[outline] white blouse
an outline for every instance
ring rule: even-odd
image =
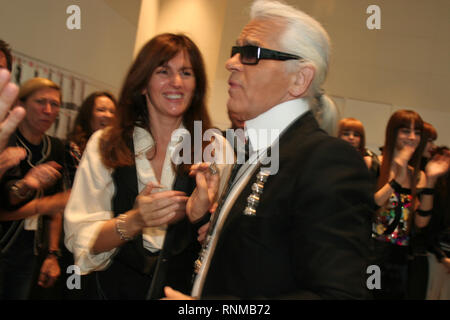
[[[104,223],[114,217],[112,209],[112,199],[115,192],[115,188],[112,177],[112,170],[105,167],[101,160],[99,146],[100,138],[104,130],[99,130],[92,135],[87,145],[76,174],[70,197],[65,209],[64,216],[65,246],[74,254],[75,264],[80,268],[82,275],[93,271],[105,269],[111,262],[111,258],[115,253],[117,248],[97,254],[92,254],[91,249]],[[158,182],[150,162],[146,157],[146,152],[154,145],[154,141],[149,132],[143,128],[135,127],[133,137],[138,185],[138,189],[140,193],[149,182],[161,184],[164,188],[155,189],[151,192],[171,190],[176,177],[171,162],[173,152],[179,152],[180,140],[172,140],[167,149],[160,182]],[[229,176],[234,158],[232,148],[220,134],[214,133],[215,138],[212,143],[216,150],[214,158],[220,171],[221,179],[219,193],[222,192]],[[143,232],[143,244],[146,249],[154,252],[162,249],[167,225],[157,227],[145,228]]]

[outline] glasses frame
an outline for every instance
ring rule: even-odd
[[[244,46],[233,46],[231,52],[231,58],[238,53],[240,54],[240,62],[245,65],[257,65],[261,59],[272,60],[286,61],[287,60],[299,60],[304,59],[297,55],[287,53],[279,51],[269,49],[257,46],[249,45]],[[245,60],[245,57],[251,56],[256,59],[253,63]]]

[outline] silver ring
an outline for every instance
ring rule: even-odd
[[[213,175],[216,175],[218,173],[218,169],[215,163],[213,161],[209,166],[210,173]]]

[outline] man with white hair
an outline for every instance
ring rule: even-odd
[[[204,247],[197,262],[198,272],[191,295],[196,298],[218,298],[235,297],[247,299],[261,298],[290,299],[363,299],[369,297],[366,284],[370,234],[370,215],[373,198],[369,175],[363,160],[349,144],[327,135],[319,126],[310,109],[323,101],[321,86],[325,80],[328,67],[329,38],[322,26],[310,16],[292,7],[276,1],[256,0],[251,7],[251,21],[243,28],[225,68],[230,72],[228,110],[232,117],[244,122],[252,154],[264,155],[268,148],[273,153],[278,150],[278,172],[269,172],[257,161],[252,164],[253,155],[238,171],[225,198],[214,214]],[[266,143],[250,134],[261,129],[276,130],[279,134]],[[188,298],[168,286],[165,290],[167,298]]]

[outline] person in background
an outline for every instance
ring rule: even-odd
[[[106,91],[98,91],[90,94],[84,101],[79,110],[75,120],[73,130],[68,135],[67,139],[74,143],[79,150],[79,154],[83,154],[87,142],[93,133],[100,129],[103,129],[112,124],[115,116],[117,102],[114,96],[110,93]]]
[[[63,191],[61,170],[64,159],[64,148],[61,141],[45,134],[57,117],[61,103],[61,92],[59,86],[47,79],[41,78],[33,78],[24,83],[20,88],[18,98],[20,103],[26,111],[26,115],[16,131],[9,139],[8,145],[20,147],[26,149],[26,156],[18,165],[8,170],[0,181],[1,197],[1,206],[3,211],[12,211],[17,210],[36,199],[54,195]],[[28,299],[31,287],[36,283],[45,288],[52,287],[59,277],[61,272],[58,260],[61,251],[59,242],[62,228],[62,208],[66,202],[50,202],[41,207],[36,204],[33,216],[26,218],[2,223],[5,235],[2,239],[2,254],[0,258],[0,296],[4,299]],[[54,204],[54,208],[48,208],[48,204]],[[41,208],[49,212],[39,212]],[[54,213],[49,216],[45,215],[50,212]],[[61,210],[56,212],[55,208]]]
[[[110,93],[106,91],[98,91],[90,94],[83,102],[79,110],[76,118],[74,122],[73,130],[68,134],[65,143],[67,153],[71,157],[65,161],[68,163],[69,175],[69,180],[72,184],[78,164],[85,149],[87,142],[93,133],[112,124],[113,120],[114,120],[117,102],[114,96]]]
[[[368,149],[365,145],[365,131],[362,122],[357,119],[349,117],[351,118],[344,118],[339,121],[338,128],[338,138],[342,139],[348,142],[359,151],[373,177],[374,181],[378,178],[379,174],[380,163],[377,155],[372,151]]]
[[[429,266],[427,248],[427,228],[419,228],[413,224],[411,231],[411,254],[409,266],[409,287],[408,294],[410,299],[420,300],[424,300],[426,297],[429,274]],[[426,144],[422,156],[420,166],[421,170],[425,171],[426,166],[433,156],[436,149],[435,141],[436,141],[438,135],[436,129],[429,123],[424,121],[424,137]]]
[[[409,287],[408,270],[410,252],[411,229],[414,223],[414,217],[425,216],[429,214],[433,204],[433,194],[428,191],[434,187],[435,179],[444,173],[446,169],[442,162],[431,162],[427,165],[425,173],[420,170],[420,161],[426,142],[424,138],[423,121],[419,114],[410,110],[398,110],[390,118],[387,125],[384,145],[381,158],[380,174],[375,195],[375,201],[379,208],[374,216],[373,233],[376,263],[381,268],[381,290],[375,290],[376,299],[407,299]]]
[[[78,166],[87,143],[93,133],[110,125],[114,121],[117,103],[116,98],[109,91],[96,91],[87,96],[78,111],[77,117],[75,119],[72,131],[68,133],[67,138],[64,142],[66,153],[66,167],[68,176],[67,180],[71,187],[73,183]],[[77,290],[66,291],[68,299],[75,300],[83,299],[88,300],[96,298],[96,292],[95,273],[81,276],[80,284],[81,288]],[[73,255],[65,249],[63,254],[67,266],[74,264]]]
[[[219,173],[224,174],[226,168],[221,156],[234,156],[231,147],[216,150],[217,168],[209,170],[208,166],[196,165],[195,177],[189,177],[190,163],[173,163],[173,156],[182,141],[190,146],[190,151],[184,149],[182,154],[192,161],[194,130],[195,120],[202,126],[202,133],[211,127],[206,105],[206,75],[202,56],[197,46],[186,35],[166,33],[156,36],[144,45],[131,67],[123,85],[117,106],[117,119],[112,126],[94,133],[88,143],[77,171],[71,196],[65,211],[65,241],[83,275],[96,271],[98,295],[102,299],[132,299],[157,298],[163,295],[161,283],[177,284],[185,291],[190,289],[193,264],[199,249],[196,239],[198,226],[185,217],[188,212],[192,215],[204,214],[213,207],[215,192],[219,187]],[[213,147],[221,143],[227,147],[226,141],[219,132],[214,137]],[[206,144],[199,142],[200,151],[204,151]],[[182,136],[171,136],[176,132],[183,132]]]
[[[434,191],[434,201],[432,214],[426,217],[417,217],[416,221],[416,225],[421,228],[428,227],[424,229],[426,234],[428,254],[428,283],[426,293],[426,300],[450,300],[450,172],[448,168],[450,165],[450,151],[448,147],[443,146],[435,149],[435,154],[432,159],[438,159],[447,163],[447,172],[437,180]]]

